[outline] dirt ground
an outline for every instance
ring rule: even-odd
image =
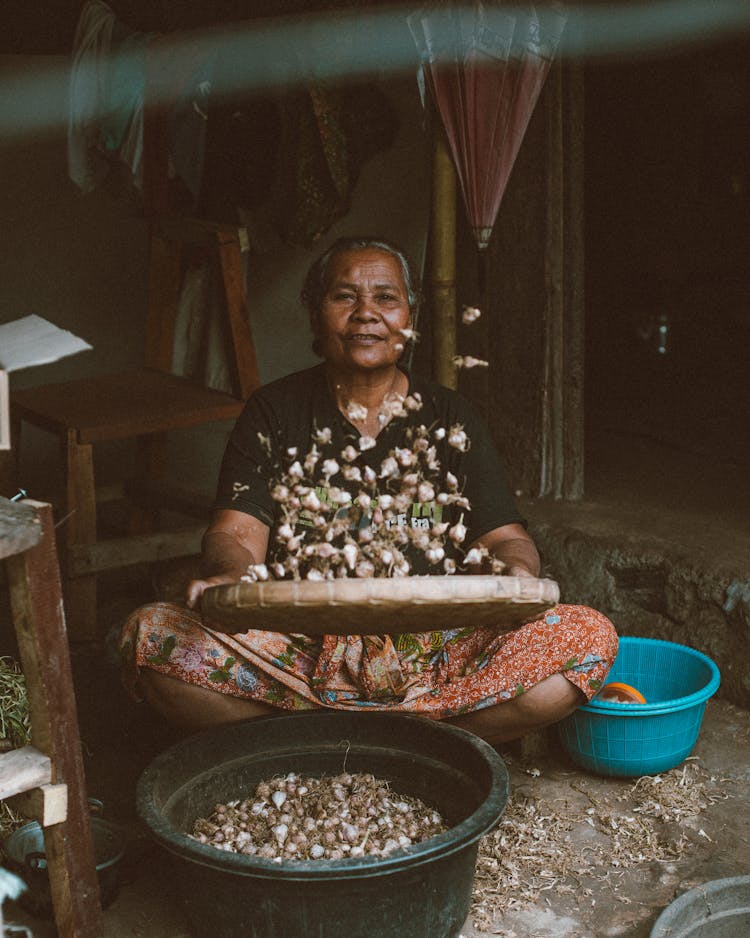
[[[687,762],[658,777],[638,779],[605,779],[576,768],[555,745],[531,762],[511,755],[512,802],[527,803],[534,811],[533,836],[545,828],[555,830],[533,861],[517,860],[506,865],[521,867],[517,891],[527,896],[513,909],[512,890],[504,891],[505,907],[498,910],[490,895],[488,914],[473,915],[477,927],[466,927],[465,938],[499,935],[505,938],[604,938],[610,936],[647,938],[659,913],[683,892],[714,879],[747,874],[750,869],[750,818],[747,796],[750,773],[750,713],[727,703],[713,699],[708,705],[697,744]],[[528,837],[519,845],[524,853],[533,855]],[[515,846],[508,836],[510,860]],[[508,833],[518,832],[517,824]]]
[[[647,938],[658,913],[687,888],[718,878],[743,874],[750,869],[750,813],[746,808],[750,775],[750,713],[717,699],[709,702],[697,745],[689,761],[656,780],[608,779],[591,775],[571,764],[551,731],[531,745],[515,744],[503,752],[511,778],[511,798],[497,832],[480,845],[473,911],[462,932],[465,938],[604,938],[608,936]],[[144,706],[131,704],[121,691],[112,657],[105,647],[80,649],[73,656],[89,794],[104,801],[106,817],[126,828],[129,848],[119,866],[120,882],[116,897],[106,909],[104,938],[189,938],[188,925],[171,887],[169,863],[137,819],[134,797],[137,778],[153,757],[175,740],[173,734],[155,721]],[[35,938],[55,938],[53,923],[33,917],[19,903],[5,902],[6,921],[26,926]]]

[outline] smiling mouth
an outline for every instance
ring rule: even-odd
[[[355,334],[348,337],[347,341],[359,344],[373,344],[384,341],[383,337],[373,334]]]

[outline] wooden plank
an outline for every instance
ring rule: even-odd
[[[138,563],[155,562],[173,558],[201,554],[201,540],[206,524],[178,531],[164,532],[104,540],[95,544],[74,546],[69,550],[68,575],[75,578],[106,570],[119,568]]]
[[[0,490],[4,495],[9,496],[18,490],[17,478],[18,480],[17,451],[16,447],[18,438],[16,431],[16,423],[12,419],[12,426],[11,437],[14,448],[7,450],[0,450]]]
[[[174,351],[174,336],[182,277],[181,251],[179,245],[163,238],[152,228],[150,233],[149,256],[148,309],[146,327],[145,354],[144,361],[147,367],[171,373]]]
[[[92,446],[88,444],[79,445],[75,430],[69,430],[66,445],[66,518],[63,529],[67,545],[96,542],[97,532],[97,519]]]
[[[234,242],[241,246],[247,239],[247,233],[245,228],[233,225],[218,223],[196,218],[185,218],[172,216],[160,219],[158,223],[158,231],[162,237],[172,240],[195,245],[211,246],[216,244],[218,239],[219,244]]]
[[[7,371],[0,369],[0,450],[10,450],[11,446],[11,430],[9,400],[9,383]]]
[[[219,240],[218,248],[231,336],[232,356],[235,383],[240,399],[245,400],[260,384],[256,353],[247,306],[240,246],[236,240],[222,244]]]
[[[21,792],[8,799],[11,808],[27,818],[36,821],[43,827],[61,823],[67,819],[68,792],[67,785],[63,783],[53,784],[49,783]]]
[[[41,517],[42,537],[38,545],[22,554],[6,559],[13,619],[16,630],[21,663],[26,682],[31,718],[32,745],[50,757],[52,765],[52,783],[67,783],[69,795],[67,820],[44,829],[46,855],[55,920],[60,938],[102,938],[103,925],[73,683],[66,632],[51,506],[29,501]]]
[[[41,525],[38,517],[32,506],[20,501],[16,502],[0,497],[0,559],[20,553],[38,544],[41,536]]]
[[[13,409],[17,416],[63,437],[69,428],[77,428],[80,444],[113,439],[131,438],[140,434],[161,432],[198,425],[210,421],[237,418],[245,403],[229,394],[203,387],[185,378],[150,369],[135,372],[107,375],[61,383],[54,386],[54,394],[44,385],[12,392]]]
[[[82,577],[72,581],[68,567],[71,549],[79,545],[96,543],[97,524],[92,445],[78,443],[75,429],[67,432],[66,457],[66,519],[62,527],[66,549],[64,558],[67,577],[65,596],[66,609],[71,638],[77,640],[93,640],[97,633],[97,584],[95,576]]]
[[[584,328],[583,245],[584,238],[583,191],[583,83],[580,67],[555,63],[548,74],[545,101],[546,133],[546,218],[545,267],[546,301],[543,329],[544,360],[540,392],[542,451],[539,495],[557,498],[580,498],[583,493],[584,422],[583,417]]]
[[[26,790],[50,783],[52,776],[51,761],[48,755],[29,745],[0,755],[0,799],[4,800]]]
[[[136,438],[136,485],[144,483],[151,479],[158,480],[164,477],[166,465],[167,434],[163,433],[140,435]],[[141,502],[129,504],[128,533],[133,536],[143,535],[156,531],[159,525],[159,505],[147,506]]]
[[[563,210],[565,223],[564,237],[566,344],[567,352],[566,375],[566,409],[567,417],[564,428],[565,465],[564,470],[563,497],[569,499],[581,499],[584,493],[585,445],[584,404],[585,348],[585,181],[584,177],[585,101],[584,69],[582,64],[570,61],[564,66],[563,99],[563,152],[565,185]]]
[[[584,445],[583,384],[585,299],[582,272],[584,268],[583,145],[583,80],[580,66],[555,63],[547,77],[546,112],[547,209],[545,254],[546,310],[544,325],[544,367],[541,385],[542,451],[540,496],[575,499],[583,495]]]
[[[562,152],[562,81],[560,64],[555,62],[547,77],[546,84],[547,93],[544,100],[546,123],[546,214],[544,256],[545,288],[545,311],[543,327],[543,366],[540,392],[542,447],[539,493],[542,497],[562,498],[564,469],[563,428],[566,419],[564,396],[566,354],[564,324],[563,262],[564,250],[563,188],[564,184]]]

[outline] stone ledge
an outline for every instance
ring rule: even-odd
[[[563,600],[593,606],[611,618],[619,634],[657,638],[686,644],[709,655],[720,668],[722,683],[717,696],[745,708],[750,707],[750,669],[744,667],[750,656],[750,538],[724,531],[707,532],[695,526],[691,517],[675,512],[655,517],[640,517],[637,507],[621,504],[528,500],[520,503],[543,559],[543,574],[559,581]]]

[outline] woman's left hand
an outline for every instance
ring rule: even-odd
[[[506,567],[503,575],[522,577],[538,577],[540,569],[540,560],[538,552],[533,541],[521,523],[512,523],[495,529],[481,536],[472,546],[486,548],[491,555],[504,563]]]

